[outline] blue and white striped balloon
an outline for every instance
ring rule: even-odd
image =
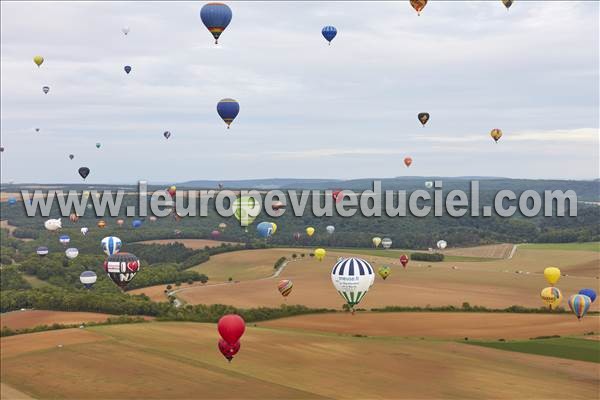
[[[118,237],[110,236],[102,239],[102,248],[104,252],[105,253],[110,256],[111,255],[118,253],[121,249],[122,241]]]
[[[352,258],[344,258],[338,261],[334,266],[331,273],[332,283],[340,295],[344,298],[348,305],[352,308],[362,300],[373,283],[375,278],[373,267],[365,260],[360,258],[350,257]]]

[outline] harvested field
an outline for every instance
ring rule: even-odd
[[[0,314],[0,326],[15,329],[31,328],[36,326],[45,325],[51,325],[55,323],[67,325],[74,324],[79,324],[89,322],[101,322],[105,321],[110,317],[114,317],[114,315],[100,313],[82,312],[69,312],[59,311],[37,310],[28,310],[24,311],[17,311]]]

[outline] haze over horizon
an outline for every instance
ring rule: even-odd
[[[65,3],[1,2],[1,145],[6,148],[1,157],[1,181],[41,183],[130,184],[140,181],[168,182],[286,178],[309,179],[363,179],[370,177],[434,176],[454,177],[485,176],[532,179],[596,179],[600,178],[599,17],[600,5],[596,2],[515,2],[508,12],[500,2],[430,2],[419,18],[407,2],[267,2],[229,2],[234,18],[216,45],[198,16],[204,2]],[[228,131],[216,112],[216,103],[225,96],[239,100],[241,112]],[[320,32],[323,25],[336,25],[338,34],[329,47]],[[498,145],[488,136],[493,127],[505,132]],[[424,129],[415,116],[424,110],[432,117]],[[82,165],[92,169],[84,182],[76,172]],[[46,59],[39,69],[31,58],[38,53]],[[410,155],[415,161],[408,170],[401,160]],[[131,64],[133,71],[126,76],[122,66]],[[166,129],[173,133],[168,141],[161,136]],[[132,29],[126,37],[120,30],[124,25]],[[44,85],[51,86],[47,96],[41,92]]]

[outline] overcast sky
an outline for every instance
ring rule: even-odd
[[[1,2],[1,108],[2,178],[4,182],[82,182],[76,171],[81,165],[90,167],[89,183],[176,182],[195,179],[388,177],[412,175],[590,179],[599,177],[599,4],[595,2],[516,1],[508,12],[500,1],[464,2],[430,2],[419,18],[407,2],[229,2],[234,18],[217,45],[198,17],[203,2]],[[241,112],[228,131],[216,112],[216,103],[227,96],[239,100]],[[332,24],[339,30],[330,47],[321,35],[321,27]],[[417,112],[428,111],[432,117],[424,129],[417,120]],[[502,128],[504,135],[497,145],[488,134],[492,128]],[[37,53],[46,59],[40,69],[31,60]],[[402,159],[409,154],[414,160],[410,170],[404,167]],[[162,137],[165,129],[173,132],[169,141]],[[132,29],[127,37],[121,31],[123,25]],[[131,75],[123,72],[124,65],[132,65]],[[44,85],[51,86],[48,95],[41,93]]]

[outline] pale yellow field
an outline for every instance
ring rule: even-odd
[[[92,398],[115,399],[131,398],[160,399],[204,398],[209,399],[298,399],[331,398],[340,399],[373,398],[413,399],[417,398],[590,399],[597,396],[599,364],[490,349],[436,339],[366,338],[315,332],[311,333],[249,326],[241,340],[241,350],[232,363],[227,363],[216,348],[218,335],[214,324],[174,323],[155,323],[119,325],[21,335],[2,339],[2,382],[19,391],[35,398],[87,399]]]
[[[461,306],[463,302],[494,308],[504,308],[513,305],[519,305],[538,308],[542,305],[539,295],[540,291],[548,285],[542,274],[543,269],[550,265],[558,266],[567,276],[562,276],[557,285],[566,297],[563,304],[566,308],[566,298],[584,287],[597,287],[599,281],[594,277],[600,274],[600,253],[585,251],[563,251],[519,249],[511,260],[495,260],[480,262],[450,262],[432,263],[411,261],[406,269],[402,268],[397,259],[363,255],[376,269],[382,265],[390,265],[394,272],[385,282],[378,277],[374,285],[359,306],[369,308],[393,305],[416,306],[439,306],[450,305]],[[269,249],[229,253],[212,257],[210,261],[196,268],[200,272],[205,272],[214,283],[213,273],[219,281],[231,276],[240,282],[235,284],[198,286],[178,292],[177,297],[191,304],[206,304],[217,303],[233,305],[239,307],[278,306],[284,302],[316,307],[340,308],[344,302],[331,285],[330,271],[338,256],[348,256],[348,254],[330,251],[323,262],[312,259],[290,262],[278,279],[245,280],[269,276],[273,264],[279,256],[307,250]],[[293,291],[285,302],[275,287],[279,279],[291,279],[294,283]],[[590,309],[598,311],[600,302],[595,302]]]

